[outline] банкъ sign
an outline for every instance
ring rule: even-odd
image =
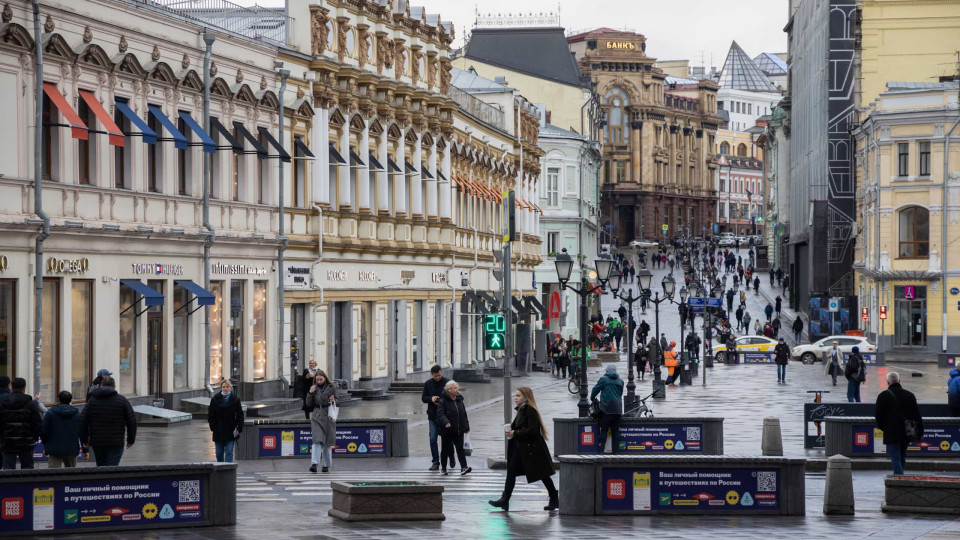
[[[213,274],[266,276],[268,272],[265,267],[258,267],[241,264],[231,264],[215,263],[211,265],[211,271]]]
[[[171,275],[180,276],[184,275],[184,269],[183,265],[175,264],[147,263],[143,264],[139,263],[132,263],[131,265],[133,274],[144,274]]]
[[[633,42],[611,41],[606,41],[606,49],[621,50],[636,50],[636,46]]]

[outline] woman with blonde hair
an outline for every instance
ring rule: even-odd
[[[334,404],[339,404],[336,388],[331,382],[324,371],[318,369],[313,379],[314,383],[310,387],[305,399],[305,403],[310,414],[310,421],[313,446],[312,447],[310,473],[316,473],[318,465],[322,464],[321,472],[327,473],[332,466],[332,450],[336,443],[336,420],[329,415],[329,407]]]
[[[513,397],[517,413],[505,435],[509,438],[507,462],[507,476],[503,493],[499,500],[491,500],[488,504],[509,511],[509,502],[517,476],[525,475],[528,483],[542,481],[549,494],[549,503],[543,510],[553,511],[559,508],[559,495],[551,477],[555,472],[549,450],[546,443],[547,434],[532,391],[530,387],[518,387],[514,393]]]

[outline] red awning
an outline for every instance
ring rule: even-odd
[[[109,144],[122,147],[124,146],[124,135],[120,129],[99,102],[94,94],[87,90],[79,90],[80,97],[85,101],[109,135]]]
[[[88,129],[79,116],[68,103],[66,99],[62,96],[53,83],[43,82],[43,89],[48,98],[52,101],[72,131],[72,137],[77,139],[88,140]]]

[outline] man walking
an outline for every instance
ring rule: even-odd
[[[865,363],[859,352],[859,348],[855,346],[852,350],[852,354],[849,357],[845,367],[844,374],[848,382],[848,388],[847,392],[848,402],[861,402],[860,391],[861,384],[865,382]]]
[[[795,343],[799,345],[802,339],[803,322],[799,314],[795,319],[793,324],[792,329],[794,333]]]
[[[431,369],[431,378],[426,381],[423,386],[422,398],[422,402],[427,404],[427,410],[429,429],[429,442],[432,460],[432,464],[429,470],[434,471],[440,469],[440,455],[438,447],[438,427],[436,422],[437,414],[437,406],[440,396],[444,392],[444,387],[448,381],[442,374],[442,370],[440,365],[434,365]]]
[[[12,393],[0,402],[0,448],[2,448],[2,468],[11,470],[16,469],[16,463],[19,458],[22,469],[34,469],[33,453],[35,445],[41,434],[42,420],[40,409],[31,396],[25,394],[26,380],[18,377],[13,380],[12,387]]]
[[[766,316],[767,323],[771,323],[774,310],[773,306],[768,302],[764,309],[764,313]]]
[[[99,389],[92,392],[91,397],[87,402],[82,414],[80,424],[80,441],[84,448],[92,447],[97,466],[118,466],[124,451],[124,440],[127,449],[131,448],[135,441],[137,429],[136,419],[132,407],[125,397],[117,392],[115,380],[110,375],[103,375]]]
[[[791,352],[789,346],[785,343],[784,338],[780,337],[777,345],[775,348],[775,361],[777,365],[778,383],[785,383],[785,375],[787,366],[790,358]]]
[[[73,397],[69,391],[63,390],[58,395],[59,404],[49,409],[43,418],[41,440],[44,446],[44,453],[49,457],[48,468],[76,467],[77,457],[80,452],[79,437],[80,411],[71,405]]]
[[[619,439],[619,429],[623,408],[622,398],[624,383],[617,373],[615,366],[609,364],[604,375],[597,382],[591,392],[591,402],[600,393],[599,408],[601,415],[599,419],[598,453],[602,454],[604,451],[608,428],[611,432],[612,440],[612,454],[618,453]]]
[[[903,475],[906,461],[906,454],[909,443],[920,441],[923,436],[923,423],[919,408],[914,394],[902,388],[899,373],[890,371],[885,378],[889,387],[878,395],[875,410],[875,419],[878,427],[883,430],[883,442],[886,446],[886,452],[889,453],[894,475]]]
[[[840,373],[840,361],[842,355],[839,350],[837,341],[833,341],[826,367],[825,368],[826,374],[829,374],[832,378],[833,387],[837,385],[837,378]]]
[[[776,316],[777,318],[781,317],[782,305],[782,300],[781,296],[778,295],[775,299],[775,308]]]
[[[735,315],[737,322],[737,330],[740,331],[743,327],[744,308],[742,304],[736,309]]]

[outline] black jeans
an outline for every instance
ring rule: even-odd
[[[12,451],[4,451],[2,454],[2,469],[11,470],[15,470],[17,460],[19,457],[21,469],[34,469],[33,447]]]
[[[607,436],[607,430],[611,430],[612,440],[612,453],[617,455],[619,440],[620,440],[619,431],[621,416],[620,414],[602,414],[599,419],[600,432],[598,438],[598,453],[603,454]]]
[[[522,461],[519,449],[515,449],[508,463],[507,476],[502,497],[503,500],[509,500],[514,489],[517,477],[523,473]],[[545,477],[542,481],[549,494],[551,499],[558,497],[558,492],[553,482],[551,477]]]
[[[461,468],[466,468],[467,464],[465,452],[463,445],[463,434],[456,434],[452,432],[441,433],[442,446],[441,453],[441,465],[445,470],[448,460],[453,468],[453,455],[455,450],[460,464]]]

